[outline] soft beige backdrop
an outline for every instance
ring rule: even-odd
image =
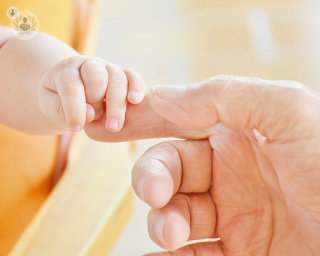
[[[155,84],[183,84],[199,81],[217,74],[229,74],[260,77],[268,79],[286,79],[299,81],[320,90],[320,14],[320,0],[263,0],[259,1],[249,0],[238,1],[230,0],[115,0],[104,0],[101,8],[102,18],[96,55],[125,68],[132,67],[139,71],[144,78],[148,88]],[[137,212],[113,252],[112,256],[119,256],[126,255],[135,256],[160,249],[149,240],[147,233],[146,217],[149,208],[145,204],[138,202]],[[160,141],[160,140],[139,142],[139,156],[150,146]]]

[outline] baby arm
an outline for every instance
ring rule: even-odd
[[[70,47],[58,40],[48,35],[40,33],[33,39],[24,41],[13,37],[7,27],[0,27],[0,123],[21,131],[36,134],[60,134],[69,130],[78,131],[82,129],[85,123],[102,117],[106,113],[106,129],[112,132],[120,131],[124,123],[127,103],[136,104],[142,102],[145,92],[145,88],[143,80],[135,70],[123,70],[119,67],[98,58],[80,55]]]

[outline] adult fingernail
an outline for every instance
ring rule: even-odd
[[[144,186],[146,178],[144,177],[140,178],[140,179],[137,184],[137,192],[139,197],[143,202],[144,200]]]
[[[153,88],[160,98],[164,99],[165,100],[173,100],[182,97],[183,93],[186,91],[187,87],[185,86],[178,86],[160,85],[156,85],[158,86],[154,86]]]
[[[139,97],[139,95],[138,91],[134,90],[130,92],[128,96],[129,99],[132,100],[137,101]]]
[[[69,128],[71,132],[77,132],[81,131],[81,126],[79,125],[70,125]]]
[[[119,125],[118,119],[114,118],[111,118],[109,121],[108,127],[112,129],[117,130]]]
[[[157,220],[159,221],[155,224],[154,233],[159,242],[163,244],[164,245],[166,244],[164,238],[164,227],[166,220],[165,218],[161,218],[163,219]]]

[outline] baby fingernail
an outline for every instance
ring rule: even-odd
[[[74,132],[78,132],[81,131],[81,126],[79,125],[70,125],[69,127],[70,131]]]
[[[188,88],[185,86],[178,86],[162,85],[158,85],[153,87],[154,91],[158,94],[159,97],[165,100],[173,100],[181,97],[186,90]]]
[[[158,221],[155,225],[154,232],[154,233],[159,242],[160,242],[164,245],[166,244],[165,242],[163,232],[164,234],[164,227],[166,220],[167,219],[163,218],[159,220]]]
[[[128,98],[132,100],[138,100],[139,96],[139,95],[138,91],[134,90],[129,93],[129,97]]]
[[[118,119],[114,118],[111,118],[109,121],[108,127],[112,129],[113,129],[117,130],[119,125]]]

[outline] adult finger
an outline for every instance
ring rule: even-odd
[[[187,193],[203,193],[208,191],[211,185],[212,169],[212,150],[208,140],[200,140],[198,141],[176,141],[164,142],[157,145],[148,150],[137,162],[133,168],[132,175],[132,182],[134,190],[139,197],[153,208],[160,208],[166,205],[176,192]]]
[[[106,130],[106,119],[105,115],[99,120],[94,121],[90,123],[86,123],[85,128],[84,126],[85,131],[90,138],[98,141],[113,142],[136,140],[140,139],[157,138],[173,137],[189,139],[200,139],[207,138],[209,129],[196,130],[194,129],[188,129],[177,125],[165,119],[152,109],[149,103],[148,95],[145,95],[145,97],[141,103],[136,105],[128,104],[126,114],[126,121],[122,130],[115,133]]]
[[[216,220],[215,206],[211,195],[208,191],[207,193],[197,194],[183,194],[179,193],[173,196],[169,203],[164,208],[151,210],[148,217],[148,227],[150,238],[160,246],[168,250],[175,250],[181,247],[189,240],[196,240],[208,238],[214,238],[215,234]]]
[[[197,84],[186,86],[156,86],[150,91],[149,98],[150,103],[157,113],[172,122],[184,127],[198,129],[207,127],[211,127],[220,122],[231,128],[247,131],[257,130],[271,141],[281,138],[285,139],[290,128],[290,136],[294,135],[296,125],[306,121],[310,122],[310,118],[317,115],[319,108],[314,108],[315,92],[296,82],[278,81],[269,81],[256,78],[248,78],[229,76],[217,76]],[[299,137],[300,131],[296,131],[295,135]]]

